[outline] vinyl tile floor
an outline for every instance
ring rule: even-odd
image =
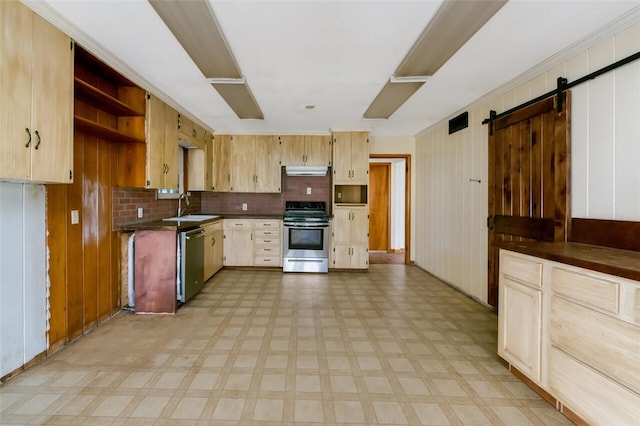
[[[372,265],[367,273],[333,272],[329,274],[286,274],[276,271],[222,270],[209,281],[203,291],[173,315],[137,315],[122,313],[71,344],[0,386],[0,425],[29,424],[288,425],[300,424],[353,425],[558,425],[571,423],[510,373],[496,354],[497,318],[493,312],[414,266],[400,265]]]

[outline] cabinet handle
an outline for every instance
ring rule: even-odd
[[[216,241],[215,237],[212,237],[212,241],[211,245],[214,246],[216,242]]]
[[[37,142],[34,148],[37,150],[39,147],[41,142],[41,138],[38,131],[37,130],[34,132],[37,138]]]
[[[27,131],[28,136],[28,140],[26,144],[25,143],[25,148],[28,148],[30,146],[32,139],[31,133],[29,128],[25,128],[26,133]]]
[[[192,133],[193,137],[196,137],[197,135],[197,131],[194,129],[192,129]]]

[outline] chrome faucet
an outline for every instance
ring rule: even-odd
[[[180,217],[186,212],[190,203],[189,200],[187,193],[181,193],[179,196],[178,201],[178,205],[177,216]],[[185,200],[186,206],[183,210],[182,208],[182,202],[183,198]]]

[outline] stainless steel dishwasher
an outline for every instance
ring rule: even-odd
[[[183,303],[187,301],[201,290],[204,285],[204,248],[205,232],[201,227],[196,229],[180,232],[180,285],[178,289],[177,299]]]

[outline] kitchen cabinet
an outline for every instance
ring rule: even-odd
[[[213,136],[210,132],[205,132],[205,142],[204,149],[196,148],[187,150],[187,159],[188,167],[187,177],[189,191],[210,191],[213,186],[212,174],[213,156]]]
[[[223,224],[222,220],[203,226],[205,232],[204,253],[204,281],[206,281],[210,278],[223,267],[223,243],[224,237]]]
[[[282,220],[267,220],[255,219],[254,224],[254,266],[267,266],[282,267],[282,252],[281,250]]]
[[[333,260],[332,267],[343,269],[368,269],[368,207],[365,205],[354,205],[350,206],[340,205],[334,205],[333,212],[331,243]]]
[[[498,337],[498,354],[533,383],[546,393],[546,397],[563,410],[567,407],[571,413],[590,424],[634,424],[640,416],[640,371],[638,367],[640,348],[640,282],[501,249],[500,254]]]
[[[146,138],[147,160],[146,164],[147,182],[146,187],[157,189],[179,189],[178,144],[178,115],[177,111],[153,95],[147,93],[146,120]]]
[[[253,266],[254,260],[253,223],[251,219],[223,219],[224,235],[224,266]]]
[[[369,132],[337,132],[333,134],[333,159],[334,185],[346,184],[353,185],[368,185],[369,157]]]
[[[0,6],[0,24],[3,29],[3,36],[0,40],[0,88],[0,116],[4,117],[0,131],[0,143],[2,150],[0,157],[0,178],[51,183],[70,183],[73,179],[73,75],[74,46],[70,38],[19,2],[15,1],[1,1]]]
[[[231,156],[230,160],[231,168],[231,192],[252,192],[273,193],[281,191],[281,170],[279,158],[278,140],[275,136],[261,135],[240,135],[231,137]]]
[[[332,159],[331,156],[331,137],[320,135],[284,135],[279,137],[280,143],[281,166],[331,166]]]
[[[178,114],[178,138],[186,143],[189,148],[196,148],[203,149],[205,148],[206,138],[205,129],[201,126],[182,114]]]
[[[281,235],[282,221],[277,219],[224,219],[224,266],[257,266],[282,267]]]
[[[211,190],[218,192],[231,192],[231,167],[230,169],[232,136],[226,135],[215,135],[213,139],[212,168],[211,166],[212,182]]]
[[[542,330],[542,263],[534,258],[502,252],[500,258],[499,302],[498,341],[498,354],[525,374],[537,384],[541,384]]]

